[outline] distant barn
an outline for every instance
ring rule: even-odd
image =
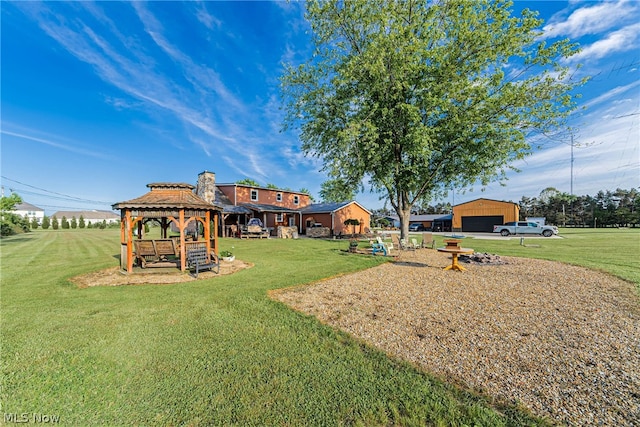
[[[481,198],[475,200],[453,206],[453,231],[474,232],[493,232],[493,226],[519,220],[520,208],[516,203]]]

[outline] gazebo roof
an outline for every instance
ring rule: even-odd
[[[208,202],[193,193],[194,186],[186,183],[151,183],[146,185],[152,190],[147,193],[137,198],[117,203],[111,206],[115,209],[180,209],[202,209],[220,211],[221,207]]]

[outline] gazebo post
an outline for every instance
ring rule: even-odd
[[[210,255],[211,251],[210,232],[210,213],[208,210],[206,213],[205,211],[204,225],[203,223],[204,229],[204,235],[206,251],[207,255]]]
[[[133,271],[133,251],[132,244],[133,246],[132,240],[133,240],[132,236],[131,215],[131,210],[127,209],[125,212],[125,220],[127,251],[126,257],[127,259],[127,272],[130,273]]]
[[[214,212],[214,218],[213,222],[214,226],[214,230],[213,234],[214,238],[214,245],[213,250],[217,257],[218,253],[218,226],[219,216],[217,212]],[[209,215],[208,211],[207,214]]]
[[[186,250],[185,245],[186,247],[185,230],[185,222],[184,224],[185,214],[184,209],[179,209],[179,218],[180,240],[180,253],[181,271],[185,272],[186,268]]]

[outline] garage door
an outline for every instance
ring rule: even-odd
[[[504,216],[470,216],[464,217],[463,215],[462,220],[462,232],[493,232],[493,226],[503,224]]]

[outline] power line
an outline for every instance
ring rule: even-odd
[[[79,202],[99,204],[107,205],[111,205],[111,202],[99,201],[81,198],[61,193],[56,192],[38,187],[15,180],[8,178],[2,175],[1,178],[7,181],[13,182],[21,185],[55,195],[56,196],[49,196],[49,195],[30,192],[26,190],[18,190],[20,191],[29,194],[37,195],[56,199],[63,200],[75,201]],[[10,188],[12,191],[14,190]]]

